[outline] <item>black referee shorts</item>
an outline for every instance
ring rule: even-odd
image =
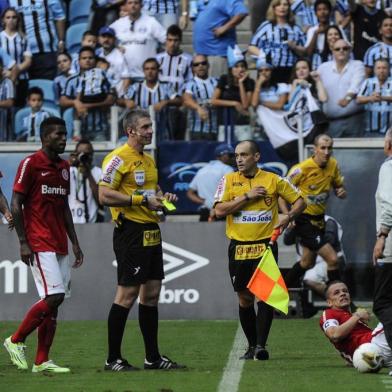
[[[113,235],[113,247],[116,257],[118,266],[117,267],[118,285],[125,286],[131,286],[143,284],[149,280],[163,280],[164,276],[162,250],[161,233],[158,224],[154,223],[138,223],[128,220],[124,220],[120,227],[115,227]]]
[[[246,290],[247,285],[260,261],[264,252],[267,248],[269,243],[269,238],[263,240],[246,242],[231,240],[228,251],[229,259],[229,272],[232,284],[235,292]],[[278,248],[276,243],[271,247],[276,261],[278,261]]]
[[[324,215],[318,215],[300,214],[295,220],[295,230],[296,236],[300,238],[300,243],[304,246],[313,251],[316,252],[323,246],[326,244],[324,236],[325,230],[325,220]]]

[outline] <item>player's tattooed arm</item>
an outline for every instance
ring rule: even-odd
[[[14,225],[19,239],[20,245],[20,251],[21,259],[24,263],[28,265],[32,265],[34,257],[30,247],[27,241],[27,237],[26,237],[23,213],[23,206],[25,198],[25,194],[14,192],[12,197],[11,204],[11,210],[14,221]]]
[[[79,244],[72,217],[72,214],[69,207],[68,200],[64,199],[65,208],[65,212],[64,214],[66,231],[69,238],[72,244],[73,252],[75,257],[75,261],[72,268],[77,268],[81,266],[83,262],[84,256]]]

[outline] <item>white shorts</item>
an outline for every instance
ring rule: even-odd
[[[373,337],[371,343],[375,344],[380,350],[381,356],[383,357],[384,361],[384,367],[390,368],[391,370],[392,366],[392,351],[388,344],[387,340],[386,340],[384,331],[383,326],[380,322],[372,332]]]
[[[68,255],[60,255],[53,252],[39,252],[34,254],[34,261],[31,268],[37,290],[40,297],[44,298],[48,295],[63,293],[65,293],[66,298],[70,296],[71,277],[71,272]]]
[[[303,279],[305,282],[306,280],[315,282],[320,283],[326,283],[328,280],[327,268],[327,264],[325,261],[321,261],[316,263],[316,265],[312,268],[306,271],[306,272]]]

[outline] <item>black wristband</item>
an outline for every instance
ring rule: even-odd
[[[244,196],[246,201],[250,201],[250,199],[247,193],[245,193]]]
[[[382,237],[386,238],[388,237],[388,233],[382,232],[378,232],[377,234],[377,238],[381,238]]]

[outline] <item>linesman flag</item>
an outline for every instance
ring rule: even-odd
[[[248,289],[259,299],[287,315],[288,314],[289,294],[287,288],[272,251],[271,246],[269,246],[264,253],[263,256],[247,286]],[[275,230],[271,239],[270,245],[275,242],[280,233],[279,229]]]

